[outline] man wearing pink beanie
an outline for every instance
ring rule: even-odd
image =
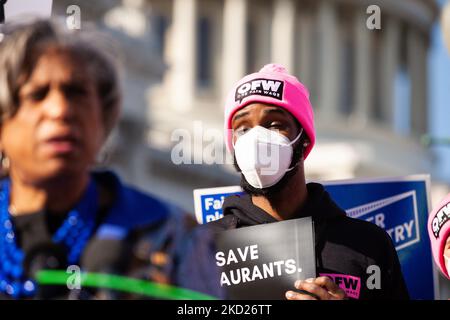
[[[428,233],[430,238],[433,256],[437,265],[445,276],[450,280],[450,193],[444,199],[429,215],[428,224]]]
[[[315,144],[314,116],[307,88],[281,66],[276,64],[270,64],[263,67],[259,72],[248,75],[236,83],[227,98],[225,109],[225,119],[226,141],[229,151],[234,155],[236,169],[241,173],[241,185],[246,194],[241,196],[232,196],[225,199],[223,206],[224,218],[208,224],[214,231],[220,231],[310,216],[314,220],[315,238],[316,270],[317,277],[292,284],[292,289],[286,292],[286,299],[302,300],[381,299],[405,299],[409,298],[397,255],[391,240],[385,231],[371,223],[347,217],[345,211],[339,208],[319,183],[305,183],[304,162]],[[380,267],[381,283],[380,288],[372,288],[366,284],[369,277],[368,267],[374,265]]]

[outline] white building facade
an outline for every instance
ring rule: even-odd
[[[148,137],[151,144],[168,152],[174,144],[170,139],[173,131],[179,128],[192,129],[194,121],[201,121],[206,128],[223,128],[223,100],[233,83],[247,73],[254,72],[269,62],[281,63],[309,88],[314,109],[318,139],[316,148],[306,162],[307,178],[321,180],[377,176],[395,176],[407,174],[430,172],[433,164],[429,151],[420,143],[422,135],[427,134],[427,54],[430,28],[436,17],[437,9],[433,1],[423,1],[303,0],[150,0],[151,14],[167,68],[160,84],[149,93],[150,104],[149,115],[151,126]],[[380,11],[381,30],[367,28],[374,11],[366,12],[374,3]]]

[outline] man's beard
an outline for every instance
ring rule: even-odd
[[[286,172],[280,181],[274,185],[269,187],[263,188],[256,188],[249,184],[242,173],[237,163],[235,155],[234,158],[234,166],[238,172],[241,172],[241,178],[240,185],[243,190],[248,194],[254,196],[263,196],[269,200],[277,197],[277,195],[281,194],[288,185],[292,178],[298,171],[298,164],[300,160],[303,156],[303,147],[302,143],[297,143],[294,147],[292,159],[290,166],[291,170]]]

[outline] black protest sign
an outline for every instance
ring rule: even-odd
[[[220,279],[220,285],[227,293],[227,297],[231,299],[285,299],[285,292],[289,290],[295,290],[294,286],[295,280],[316,277],[313,226],[311,217],[260,225],[225,231],[218,234],[216,240],[217,248],[215,258],[217,266],[221,268]]]

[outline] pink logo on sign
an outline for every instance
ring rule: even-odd
[[[361,286],[361,279],[358,277],[353,276],[349,275],[337,274],[329,274],[321,273],[320,276],[326,276],[332,279],[339,287],[345,291],[348,297],[355,299],[359,299]]]

